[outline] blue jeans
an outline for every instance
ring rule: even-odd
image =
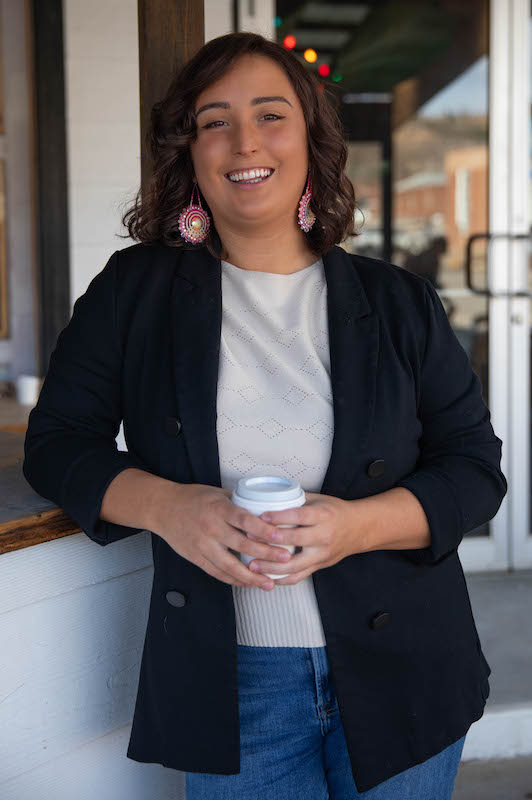
[[[358,792],[353,777],[336,697],[330,677],[327,647],[258,647],[238,645],[238,684],[241,739],[241,772],[233,775],[186,772],[186,800],[352,800],[360,797],[369,800],[451,800],[464,742],[464,737],[428,760],[394,776],[366,792]]]

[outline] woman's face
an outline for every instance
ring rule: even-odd
[[[283,70],[271,59],[258,55],[244,55],[229,73],[201,93],[194,104],[198,137],[190,146],[194,170],[200,189],[210,207],[216,227],[222,237],[224,229],[250,231],[272,225],[297,227],[297,207],[306,185],[308,158],[306,125],[302,108],[289,80]],[[251,188],[241,188],[226,177],[227,173],[249,167],[267,167],[275,170],[266,181]],[[201,110],[204,105],[217,102],[229,104],[227,108],[218,107]],[[286,98],[253,104],[254,98],[279,97]]]

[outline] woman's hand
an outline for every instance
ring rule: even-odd
[[[360,552],[365,552],[365,535],[362,519],[359,532],[354,524],[353,511],[353,501],[347,501],[331,496],[306,492],[306,504],[297,508],[271,512],[265,512],[258,518],[270,522],[273,531],[276,525],[291,524],[302,526],[297,528],[277,528],[282,537],[279,543],[303,547],[301,551],[294,554],[288,563],[280,564],[258,558],[250,562],[249,568],[260,573],[283,574],[289,573],[288,577],[274,580],[276,584],[283,585],[295,584],[319,569],[331,566],[349,555]],[[256,538],[253,533],[248,533],[248,537],[252,539]],[[273,541],[271,535],[267,541]]]
[[[292,557],[286,549],[272,546],[270,534],[276,529],[245,509],[233,504],[231,490],[200,484],[176,484],[166,480],[161,492],[157,495],[156,512],[152,530],[169,544],[176,553],[198,566],[212,576],[226,583],[236,586],[256,586],[270,592],[274,587],[274,581],[261,574],[254,574],[231,550],[264,560],[264,563],[278,565],[280,574],[285,567],[284,560]]]

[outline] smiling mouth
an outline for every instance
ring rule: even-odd
[[[231,183],[237,185],[250,185],[262,183],[267,181],[274,173],[276,169],[272,169],[269,175],[265,176],[258,176],[257,178],[244,180],[231,180],[228,174],[225,175],[226,179]]]

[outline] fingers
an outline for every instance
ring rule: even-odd
[[[281,563],[271,560],[262,560],[258,559],[253,561],[249,564],[249,571],[259,573],[284,574],[295,575],[310,568],[317,568],[317,559],[316,548],[307,547],[295,552],[290,558],[287,563]]]
[[[293,574],[291,574],[284,578],[276,579],[274,583],[281,585],[295,585],[309,576],[313,573],[314,569],[309,569]]]
[[[234,506],[226,517],[226,522],[238,530],[246,534],[251,534],[257,538],[262,539],[268,542],[276,542],[275,534],[279,533],[272,524],[264,521],[244,509]]]
[[[214,543],[219,550],[212,555],[202,555],[206,562],[205,566],[200,565],[205,571],[226,583],[239,586],[254,586],[264,589],[269,590],[274,587],[274,581],[261,574],[254,574],[249,569],[239,558],[226,549],[225,545],[221,543]]]
[[[296,526],[289,524],[280,523],[276,525],[272,523],[267,522],[245,510],[234,506],[229,514],[226,518],[226,522],[235,528],[244,533],[261,540],[272,543],[277,543],[290,544],[296,546],[303,546],[307,543],[308,532],[305,526]]]
[[[236,533],[235,536],[231,535],[229,541],[229,546],[238,552],[261,560],[285,563],[290,560],[291,555],[289,551],[283,547],[268,544],[252,540],[244,533]]]
[[[252,572],[247,565],[242,562],[239,557],[228,551],[224,545],[221,545],[221,554],[218,563],[219,567],[233,576],[239,581],[264,588],[264,584],[270,585],[271,579],[263,574]]]
[[[207,523],[203,527],[203,533],[209,533],[207,537],[208,545],[204,547],[202,555],[205,560],[205,566],[200,565],[205,571],[226,583],[238,586],[254,586],[271,591],[276,583],[263,573],[285,574],[287,565],[293,557],[285,547],[276,546],[273,541],[275,533],[280,533],[283,538],[286,534],[253,514],[231,503],[223,507],[223,518],[227,527],[223,526],[223,530],[211,528],[210,533]],[[252,571],[231,549],[238,554],[242,553],[258,561],[264,568],[257,572]],[[290,530],[290,540],[285,544],[298,545],[292,532],[296,530],[291,526],[287,526]]]

